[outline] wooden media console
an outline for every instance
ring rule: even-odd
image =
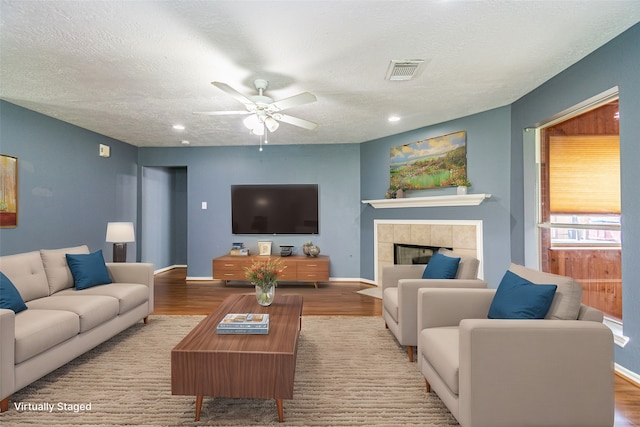
[[[313,257],[295,255],[284,257],[269,255],[260,255],[238,256],[225,255],[220,257],[214,258],[212,262],[213,279],[222,280],[226,286],[227,281],[247,281],[244,269],[249,267],[256,261],[265,260],[271,258],[277,258],[281,259],[286,268],[278,281],[287,282],[298,282],[313,283],[316,288],[319,282],[329,282],[329,257],[321,255]]]

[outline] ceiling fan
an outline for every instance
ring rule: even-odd
[[[246,96],[225,83],[215,81],[210,83],[242,103],[245,107],[247,111],[228,111],[194,112],[194,114],[213,115],[250,115],[242,121],[249,130],[254,134],[259,135],[264,135],[265,129],[272,133],[279,128],[279,122],[287,123],[299,127],[311,130],[316,128],[317,124],[313,122],[288,115],[280,112],[284,110],[316,101],[315,95],[305,92],[277,101],[265,95],[264,92],[268,85],[268,81],[263,79],[256,79],[253,84],[258,91],[258,95]]]

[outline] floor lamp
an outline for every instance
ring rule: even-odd
[[[127,243],[135,241],[134,227],[132,222],[109,222],[107,226],[106,241],[113,243],[113,262],[126,262],[126,253]]]

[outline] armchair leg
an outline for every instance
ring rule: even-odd
[[[5,412],[8,410],[9,404],[9,396],[5,397],[7,398],[2,399],[2,401],[0,401],[0,412]]]
[[[409,362],[413,362],[413,346],[406,346],[407,351],[409,360]]]
[[[429,393],[431,392],[431,388],[430,385],[426,379],[425,377],[426,392]]]

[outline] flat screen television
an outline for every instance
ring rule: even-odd
[[[318,207],[318,184],[270,184],[268,185],[231,185],[232,234],[319,234]]]

